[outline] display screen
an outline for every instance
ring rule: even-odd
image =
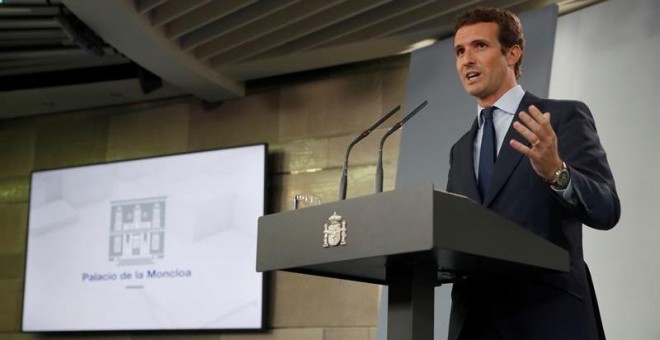
[[[33,172],[31,179],[22,329],[27,332],[142,330],[262,329],[263,278],[255,269],[257,221],[264,213],[266,144],[68,168]]]

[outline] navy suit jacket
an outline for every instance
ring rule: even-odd
[[[512,149],[507,142],[513,138],[528,146],[527,140],[510,126],[497,158],[490,187],[482,201],[478,192],[473,163],[473,142],[478,128],[476,118],[471,128],[451,149],[447,191],[464,195],[570,252],[570,271],[566,273],[546,272],[526,279],[506,282],[485,281],[456,283],[453,287],[449,339],[457,339],[469,310],[479,310],[493,324],[504,339],[527,340],[594,340],[599,338],[597,307],[594,296],[590,293],[590,279],[583,259],[582,224],[598,229],[610,229],[617,223],[620,215],[620,205],[611,171],[603,148],[599,140],[593,118],[587,106],[583,102],[541,99],[527,92],[523,98],[517,112],[526,111],[532,103],[543,112],[551,112],[551,124],[557,136],[560,157],[568,166],[577,205],[567,204],[532,168],[529,159]],[[513,122],[519,120],[517,113]]]

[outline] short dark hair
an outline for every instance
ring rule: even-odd
[[[504,55],[512,46],[517,45],[524,51],[524,37],[521,23],[518,17],[513,13],[507,10],[495,8],[478,7],[473,9],[466,10],[459,15],[455,27],[455,34],[461,27],[484,22],[489,22],[496,23],[499,29],[498,34],[498,39]],[[522,73],[521,66],[523,56],[521,52],[520,60],[514,65],[515,77],[519,78]]]

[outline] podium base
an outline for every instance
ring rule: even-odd
[[[433,339],[434,307],[434,290],[438,282],[437,277],[437,266],[433,264],[416,264],[405,266],[392,265],[387,267],[388,295],[388,307],[387,340],[428,340]]]

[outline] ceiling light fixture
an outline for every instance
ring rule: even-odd
[[[437,39],[426,39],[412,44],[406,49],[398,53],[399,54],[404,54],[409,53],[418,49],[420,49],[431,45],[437,42]]]

